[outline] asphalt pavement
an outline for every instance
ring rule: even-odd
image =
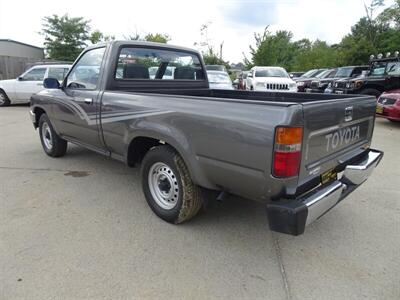
[[[213,205],[190,222],[177,226],[166,223],[155,216],[147,205],[142,194],[138,169],[129,168],[121,163],[70,144],[66,157],[54,159],[46,156],[41,147],[37,131],[33,129],[28,116],[29,107],[19,105],[0,109],[0,299],[235,299],[400,299],[400,125],[381,119],[376,120],[373,146],[386,152],[385,157],[370,179],[360,188],[322,218],[308,227],[303,235],[296,237],[270,232],[264,207],[258,203],[234,197]]]

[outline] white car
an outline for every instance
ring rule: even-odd
[[[227,72],[221,71],[207,70],[207,75],[210,89],[217,89],[232,90],[234,89],[232,83],[231,79],[228,74]]]
[[[43,84],[43,80],[49,77],[58,79],[61,82],[69,71],[70,65],[36,65],[25,72],[16,79],[4,80],[0,80],[0,107],[7,106],[11,103],[29,102],[32,95],[44,89]]]
[[[278,67],[261,67],[257,66],[252,68],[247,76],[246,81],[246,90],[262,91],[283,92],[297,92],[297,87],[295,81],[292,80],[284,68]]]

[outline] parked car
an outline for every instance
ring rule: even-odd
[[[48,77],[55,78],[61,82],[66,75],[71,65],[36,65],[25,72],[16,79],[4,80],[0,80],[0,107],[8,106],[12,103],[25,103],[29,102],[31,96],[39,91],[43,90],[43,80]]]
[[[400,89],[396,89],[388,92],[384,92],[379,98],[377,101],[376,113],[378,117],[383,117],[391,121],[396,122],[400,122]]]
[[[206,70],[209,71],[218,71],[227,72],[227,70],[225,66],[223,65],[206,65]]]
[[[374,59],[371,60],[370,68],[369,72],[366,76],[358,78],[353,78],[345,80],[341,80],[335,81],[333,88],[333,92],[337,94],[363,94],[375,96],[377,98],[384,92],[400,88],[400,58],[398,57],[390,57]]]
[[[290,72],[289,75],[292,79],[295,79],[300,77],[306,73],[304,72]]]
[[[311,82],[309,91],[307,90],[309,92],[322,93],[326,92],[327,93],[331,92],[330,88],[332,87],[332,83],[336,80],[340,79],[344,79],[355,78],[361,76],[363,71],[369,70],[369,66],[347,66],[345,67],[341,67],[337,69],[337,71],[323,78],[317,78]],[[324,90],[329,89],[326,91]]]
[[[150,208],[163,220],[175,224],[184,222],[195,216],[202,206],[204,190],[221,198],[233,194],[260,201],[266,205],[271,230],[297,235],[303,233],[305,227],[323,215],[357,188],[368,178],[383,156],[381,151],[370,149],[374,123],[376,100],[370,96],[349,96],[314,94],[217,90],[209,89],[204,63],[199,52],[189,49],[170,45],[131,41],[113,41],[106,44],[93,45],[84,50],[61,85],[57,79],[46,78],[43,85],[48,89],[32,96],[30,112],[34,127],[38,129],[43,150],[48,156],[57,157],[66,155],[68,141],[124,162],[130,166],[140,165],[143,191]],[[174,80],[150,79],[148,65],[159,65],[160,77],[168,65],[175,66]],[[266,77],[264,71],[271,71],[267,75],[283,73],[282,68],[253,69],[254,79]],[[76,71],[86,69],[100,71],[87,79],[75,75]],[[121,79],[116,72],[120,66],[123,70]],[[45,189],[51,193],[51,186]]]
[[[304,74],[300,77],[295,79],[297,87],[297,91],[300,92],[305,92],[307,88],[310,88],[310,83],[311,85],[312,80],[314,80],[318,75],[327,70],[328,69],[312,69]]]
[[[227,72],[219,71],[213,71],[207,70],[207,75],[210,89],[215,89],[234,90],[233,85],[230,77],[228,73]]]
[[[254,66],[249,72],[246,79],[246,89],[250,90],[259,91],[272,91],[293,92],[297,91],[296,84],[289,76],[285,69],[280,67],[268,67]]]

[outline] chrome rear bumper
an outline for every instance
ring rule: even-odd
[[[273,202],[267,204],[267,210],[270,228],[275,231],[296,235],[303,234],[305,227],[323,215],[353,191],[367,179],[381,160],[383,156],[383,152],[371,149],[360,161],[353,165],[347,165],[344,170],[341,178],[327,184],[320,186],[309,193],[297,199],[291,200],[284,200]]]

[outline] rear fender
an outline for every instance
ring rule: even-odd
[[[140,125],[143,127],[127,133],[124,138],[125,146],[125,152],[124,156],[126,161],[128,161],[128,151],[129,145],[136,137],[147,137],[159,140],[162,143],[168,144],[178,152],[183,159],[186,165],[187,166],[193,182],[203,187],[210,189],[217,189],[217,187],[209,181],[199,163],[192,145],[184,134],[178,129],[174,127],[168,127],[152,122],[142,121]]]

